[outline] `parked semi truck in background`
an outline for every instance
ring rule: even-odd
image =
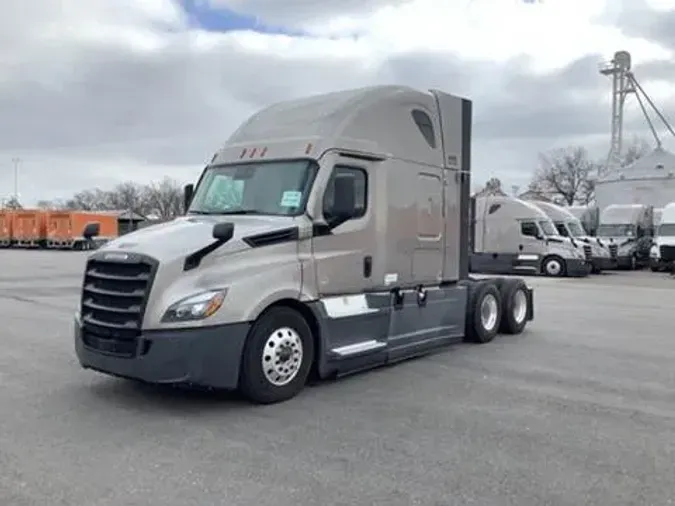
[[[583,248],[586,258],[591,260],[592,268],[592,273],[599,273],[604,270],[617,268],[617,250],[615,245],[611,249],[608,244],[604,244],[600,239],[590,236],[586,231],[580,220],[566,208],[549,202],[539,201],[533,201],[531,202],[544,212],[553,222],[561,236],[570,238],[573,242],[578,242]]]
[[[582,248],[572,243],[569,238],[562,237],[547,214],[530,202],[507,196],[490,195],[472,198],[472,216],[473,240],[470,263],[472,272],[501,274],[516,273],[543,274],[549,276],[587,276],[591,269],[590,258],[586,258]]]
[[[203,172],[193,194],[191,185],[186,187],[187,216],[137,231],[107,244],[89,256],[84,275],[80,308],[74,319],[75,347],[81,366],[104,373],[156,383],[186,383],[242,391],[252,402],[279,402],[299,393],[311,372],[324,379],[412,357],[459,340],[490,342],[498,332],[519,333],[533,316],[532,291],[521,279],[469,279],[469,205],[472,102],[439,91],[421,92],[405,87],[381,86],[316,96],[273,105],[255,114],[231,135]],[[96,236],[97,226],[87,225],[86,237]]]
[[[572,206],[566,207],[567,210],[580,220],[586,232],[591,236],[595,236],[599,225],[600,210],[597,206],[591,205],[576,205]]]
[[[641,204],[627,204],[625,205],[611,205],[602,210],[597,235],[602,240],[617,245],[617,259],[618,267],[622,269],[635,269],[643,266],[649,262],[649,254],[652,243],[653,229],[653,207]]]
[[[655,227],[655,234],[654,243],[651,247],[650,252],[650,268],[653,272],[657,272],[672,269],[675,258],[675,202],[666,205],[661,211],[658,226]]]

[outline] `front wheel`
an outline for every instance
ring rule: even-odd
[[[240,390],[248,400],[261,404],[269,404],[285,401],[297,395],[304,387],[313,361],[314,351],[314,340],[310,327],[302,316],[295,310],[284,307],[277,307],[269,310],[258,319],[249,332],[244,350],[240,380]]]
[[[564,276],[566,271],[565,263],[563,259],[557,256],[550,256],[545,258],[542,264],[542,269],[543,273],[547,276],[555,277]]]

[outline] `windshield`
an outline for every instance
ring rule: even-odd
[[[543,220],[539,222],[539,224],[545,236],[558,236],[560,235],[557,230],[556,228],[551,221],[547,221]]]
[[[569,232],[563,222],[557,222],[556,221],[555,226],[558,232],[561,236],[567,237],[569,236]]]
[[[671,237],[675,236],[675,224],[671,224],[669,223],[667,224],[661,224],[658,228],[658,236],[666,237]]]
[[[293,216],[304,213],[307,198],[316,170],[316,164],[307,160],[284,161],[215,166],[208,168],[197,188],[188,212],[195,214],[254,214]]]
[[[634,226],[629,224],[606,224],[599,226],[596,235],[600,237],[630,237],[634,236]]]
[[[582,237],[587,235],[582,225],[579,221],[567,221],[567,227],[570,232],[572,237]]]

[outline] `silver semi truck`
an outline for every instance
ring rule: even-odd
[[[499,332],[520,333],[533,315],[533,291],[520,279],[473,280],[468,276],[469,208],[472,102],[440,91],[420,92],[407,87],[380,86],[334,93],[281,103],[262,110],[241,125],[211,160],[194,188],[186,186],[186,216],[123,236],[91,254],[86,262],[80,307],[74,322],[75,349],[81,366],[107,374],[155,383],[185,384],[239,390],[253,402],[270,403],[289,399],[301,390],[310,374],[326,379],[402,360],[459,341],[488,342]],[[97,223],[87,224],[86,237],[96,237]]]
[[[619,269],[635,269],[645,266],[649,261],[649,254],[652,243],[653,229],[653,207],[641,204],[625,204],[621,205],[610,205],[603,209],[600,215],[600,220],[597,232],[597,237],[608,243],[612,249],[616,248],[617,264]]]
[[[471,272],[499,274],[519,273],[540,274],[551,276],[565,276],[584,277],[591,272],[591,261],[585,257],[583,249],[568,238],[560,235],[553,222],[546,213],[530,202],[508,196],[489,195],[472,198],[472,218],[471,225],[473,229],[470,262]]]
[[[565,208],[578,219],[579,219],[583,226],[585,231],[591,236],[595,236],[596,235],[599,224],[600,211],[598,207],[593,205],[573,205]]]
[[[601,239],[590,236],[586,231],[580,220],[566,208],[549,202],[539,201],[531,201],[535,205],[548,215],[551,219],[562,237],[567,237],[576,243],[580,244],[584,251],[585,257],[591,261],[593,273],[599,273],[603,270],[615,269],[617,265],[616,248],[610,250],[609,245],[604,243]]]

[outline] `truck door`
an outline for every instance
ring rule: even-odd
[[[372,166],[375,162],[337,156],[325,161],[332,165],[321,201],[314,207],[324,220],[329,221],[335,198],[335,178],[353,178],[355,189],[355,212],[352,218],[329,231],[316,231],[312,240],[312,256],[314,260],[316,283],[322,320],[329,354],[346,359],[356,355],[375,352],[374,361],[384,362],[386,341],[389,319],[389,297],[387,293],[378,295],[371,293],[374,282],[373,270],[377,268],[376,247],[377,243],[375,213],[377,193],[375,189],[377,173]],[[316,183],[324,184],[323,180]]]
[[[526,254],[544,254],[544,245],[543,236],[538,226],[535,221],[520,221],[520,236],[519,252]]]

